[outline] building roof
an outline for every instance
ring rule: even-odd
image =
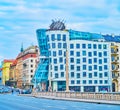
[[[4,62],[5,63],[10,62],[14,62],[14,59],[4,59],[3,63]]]
[[[14,60],[12,64],[11,65],[11,66],[15,66],[17,64],[17,60]]]
[[[105,40],[105,41],[112,42],[120,42],[120,36],[114,35],[115,36],[111,35],[103,35],[103,36]]]

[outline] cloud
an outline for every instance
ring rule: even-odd
[[[1,55],[5,57],[14,58],[18,53],[20,49],[22,41],[24,44],[25,48],[31,44],[31,43],[36,44],[37,44],[36,31],[36,29],[41,28],[49,28],[50,22],[51,24],[51,19],[64,19],[66,24],[67,28],[82,31],[102,33],[114,33],[119,34],[119,29],[120,21],[119,23],[120,15],[120,5],[119,7],[120,1],[118,0],[94,0],[94,4],[92,0],[41,0],[0,0],[0,32],[1,30],[0,39],[1,37],[0,44],[1,47],[0,51]],[[7,53],[11,53],[10,55]]]

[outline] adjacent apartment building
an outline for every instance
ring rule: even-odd
[[[68,89],[72,91],[87,92],[99,92],[103,91],[110,92],[112,91],[112,84],[111,53],[111,42],[108,42],[108,40],[104,38],[106,37],[99,34],[86,32],[82,32],[73,30],[67,30],[65,27],[64,23],[60,21],[53,21],[49,29],[38,29],[37,32],[37,36],[40,52],[40,60],[39,64],[32,81],[35,85],[39,86],[41,90],[47,90],[51,89],[53,91],[66,91],[67,86],[69,88]]]
[[[39,54],[38,47],[36,46],[31,46],[26,49],[25,50],[21,49],[22,50],[20,54],[18,55],[17,60],[16,69],[18,74],[17,81],[17,87],[22,88],[29,88],[33,86],[33,83],[32,85],[31,80],[35,72],[37,64],[38,54]]]

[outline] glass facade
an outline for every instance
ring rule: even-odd
[[[99,91],[103,89],[104,87],[101,85],[105,84],[105,87],[106,87],[110,86],[108,81],[106,80],[111,80],[110,77],[109,72],[109,67],[110,65],[108,63],[110,58],[108,49],[109,45],[105,42],[100,42],[96,40],[102,39],[104,38],[103,36],[99,34],[95,34],[87,32],[81,32],[72,30],[64,31],[45,30],[43,31],[39,30],[39,32],[37,31],[38,40],[40,51],[40,55],[47,57],[45,58],[40,57],[40,62],[41,62],[38,66],[39,70],[36,71],[37,76],[41,76],[38,78],[39,82],[46,81],[47,83],[48,79],[48,74],[52,74],[53,77],[52,82],[53,86],[53,90],[63,90],[62,87],[63,87],[65,91],[65,87],[66,63],[66,56],[68,56],[68,64],[69,70],[68,68],[69,76],[69,89],[72,89],[76,91],[89,92],[95,92],[96,90],[96,85],[97,83],[99,87],[98,88]],[[46,79],[42,77],[46,74]],[[66,49],[68,53],[67,55],[66,53]],[[52,68],[49,68],[51,64]],[[61,82],[64,81],[64,84]]]

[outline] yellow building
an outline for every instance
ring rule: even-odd
[[[2,63],[2,84],[6,85],[5,84],[5,82],[9,80],[9,78],[10,66],[13,62],[15,60],[4,60]]]

